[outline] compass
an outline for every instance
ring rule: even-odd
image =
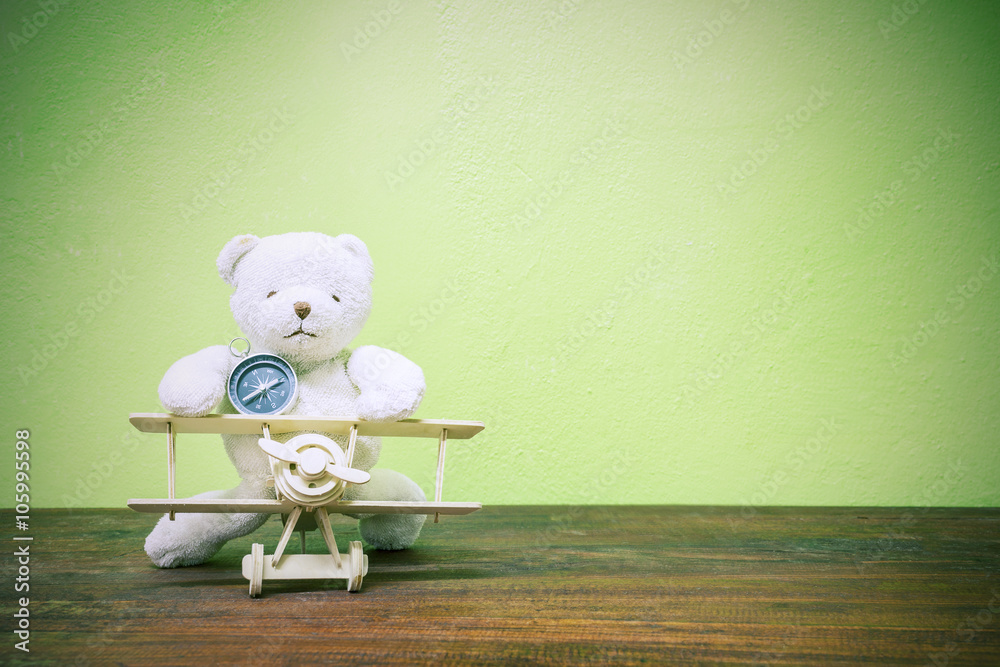
[[[280,414],[292,404],[297,394],[297,378],[294,371],[287,361],[278,355],[267,353],[249,354],[249,341],[243,338],[236,338],[230,344],[230,350],[236,357],[243,357],[230,374],[228,385],[228,395],[231,403],[239,412],[249,415],[269,415]],[[247,350],[239,354],[233,348],[233,344],[240,340],[247,341]]]

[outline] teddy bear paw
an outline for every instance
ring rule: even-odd
[[[407,549],[416,542],[426,518],[424,515],[390,514],[374,514],[360,520],[358,525],[361,536],[365,543],[378,550],[392,551]]]
[[[376,422],[392,422],[407,418],[414,413],[416,408],[412,397],[398,395],[391,392],[369,391],[359,395],[355,402],[355,408],[357,416],[365,421]]]
[[[224,543],[208,537],[198,529],[197,520],[201,515],[193,514],[177,515],[175,521],[170,521],[168,516],[164,516],[145,540],[145,551],[155,565],[161,568],[172,568],[202,564],[216,553]]]

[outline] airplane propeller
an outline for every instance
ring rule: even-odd
[[[318,479],[325,473],[343,481],[355,484],[363,484],[369,481],[371,477],[368,472],[336,464],[329,453],[322,447],[316,446],[307,448],[302,451],[294,451],[283,443],[267,438],[260,438],[258,444],[263,451],[274,458],[288,463],[296,465],[296,471],[300,477],[309,480]]]

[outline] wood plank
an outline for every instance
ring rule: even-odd
[[[164,513],[168,512],[185,513],[290,513],[296,505],[288,501],[268,500],[246,500],[193,498],[189,499],[132,499],[128,501],[128,507],[138,512],[147,513]],[[372,514],[429,514],[464,515],[483,508],[480,502],[413,502],[391,501],[340,501],[324,506],[329,513]]]
[[[1000,508],[609,507],[604,506],[488,507],[457,522],[426,523],[414,548],[397,552],[366,551],[370,568],[359,593],[348,595],[344,582],[266,581],[262,599],[250,599],[240,563],[254,541],[274,548],[282,527],[276,516],[251,535],[230,542],[206,565],[170,570],[156,570],[143,552],[143,540],[159,517],[125,510],[31,510],[31,535],[30,593],[14,593],[14,558],[7,558],[7,610],[16,611],[16,596],[30,597],[31,654],[16,651],[11,634],[0,661],[7,665],[310,664],[320,662],[351,664],[803,664],[996,665],[1000,642]],[[342,552],[357,535],[355,522],[334,516],[333,529]],[[307,552],[322,553],[326,548],[320,534],[307,533]],[[14,527],[14,511],[2,510],[0,524]]]
[[[287,415],[261,417],[238,414],[212,414],[201,417],[184,417],[163,413],[131,413],[129,420],[139,431],[151,433],[167,433],[168,424],[172,425],[174,433],[199,433],[256,434],[261,433],[261,424],[268,424],[272,433],[285,433],[297,431],[309,431],[348,435],[352,426],[358,426],[358,435],[365,436],[439,438],[442,428],[447,428],[449,439],[469,439],[484,429],[484,423],[477,421],[408,419],[387,423],[369,422],[350,417],[318,417]]]

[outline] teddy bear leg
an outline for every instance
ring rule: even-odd
[[[416,540],[427,516],[420,514],[359,514],[354,516],[359,519],[359,530],[364,542],[378,550],[399,550],[409,548]],[[403,474],[387,469],[375,469],[370,471],[371,479],[367,484],[350,486],[345,496],[345,500],[366,501],[426,501],[425,495],[418,485]]]
[[[209,559],[229,540],[255,531],[269,518],[270,514],[244,513],[233,514],[213,513],[180,513],[175,515],[175,521],[170,521],[168,515],[163,516],[146,539],[145,550],[155,565],[162,568],[169,568],[201,564]],[[227,491],[216,491],[200,494],[193,498],[239,498],[244,499],[273,498],[273,492],[265,486],[264,479],[244,479],[238,486]]]

